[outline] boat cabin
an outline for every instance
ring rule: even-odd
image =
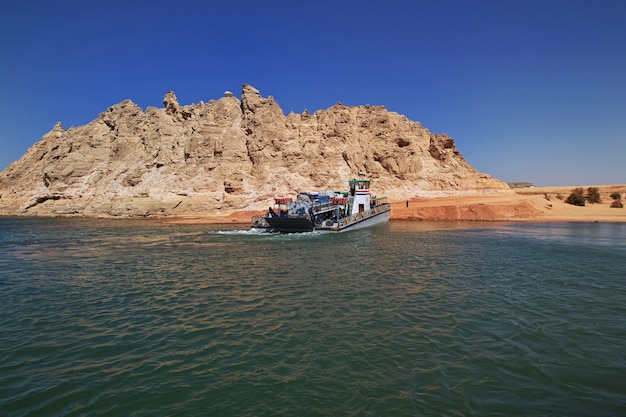
[[[359,179],[349,180],[349,196],[351,209],[350,214],[360,213],[370,209],[371,198],[370,195],[370,179]]]

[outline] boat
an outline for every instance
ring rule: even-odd
[[[274,199],[274,207],[270,207],[265,215],[253,217],[251,227],[259,229],[264,229],[269,232],[290,233],[297,233],[317,231],[342,232],[371,226],[388,221],[390,217],[391,207],[386,197],[371,197],[370,188],[371,179],[365,178],[362,172],[359,178],[348,181],[348,191],[338,191],[326,190],[314,192],[300,192],[295,199],[288,197],[278,197]]]

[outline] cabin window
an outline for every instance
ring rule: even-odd
[[[364,212],[365,210],[364,204],[359,204],[358,207],[358,211],[360,212]]]

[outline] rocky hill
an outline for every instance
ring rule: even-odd
[[[164,96],[164,108],[148,107],[145,112],[130,100],[112,106],[87,125],[65,129],[58,123],[20,158],[0,174],[0,215],[150,216],[173,215],[226,215],[235,211],[266,209],[276,195],[294,195],[298,191],[324,189],[345,189],[347,180],[364,171],[374,180],[372,187],[377,195],[386,195],[393,200],[449,195],[464,195],[510,190],[506,184],[472,168],[458,151],[452,138],[442,134],[433,134],[419,123],[379,106],[348,107],[339,103],[325,110],[285,115],[273,97],[264,98],[253,86],[243,85],[241,100],[228,91],[218,100],[181,106],[172,91]]]

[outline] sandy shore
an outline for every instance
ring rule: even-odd
[[[392,220],[399,220],[506,221],[571,221],[594,222],[626,222],[626,208],[611,208],[611,193],[620,192],[623,196],[626,191],[626,185],[591,186],[600,189],[602,204],[587,204],[583,207],[566,204],[565,200],[576,186],[546,187],[541,187],[514,189],[511,193],[507,193],[492,195],[453,197],[430,199],[414,199],[409,201],[407,206],[406,202],[392,202]],[[586,195],[588,186],[583,186]]]
[[[611,193],[618,192],[622,194],[622,200],[626,207],[626,185],[594,185],[590,186],[572,186],[540,187],[514,189],[510,192],[476,196],[464,196],[437,198],[422,198],[392,202],[391,221],[487,221],[576,222],[626,222],[626,208],[611,208]],[[252,216],[263,213],[252,211],[239,211],[226,216],[203,216],[167,219],[167,223],[188,224],[210,223],[221,224],[231,223],[248,224]],[[575,206],[565,203],[572,190],[578,187],[582,187],[587,192],[588,187],[598,187],[603,202],[599,204],[587,204],[583,207]]]

